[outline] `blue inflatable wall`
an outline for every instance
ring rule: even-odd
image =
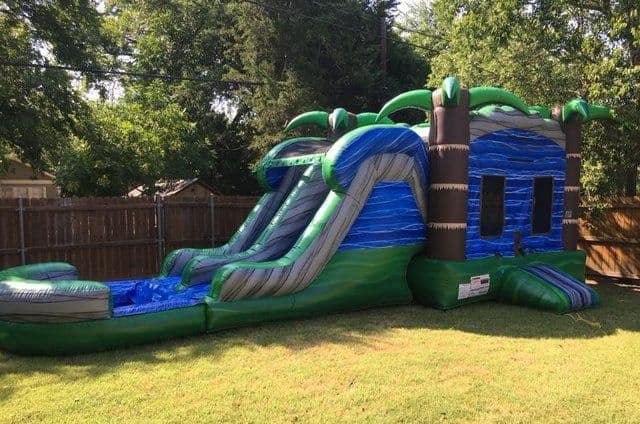
[[[516,129],[506,129],[481,136],[471,141],[469,155],[469,173],[466,247],[465,254],[467,259],[480,258],[495,255],[514,256],[514,232],[520,231],[521,235],[520,246],[527,251],[541,252],[562,250],[562,222],[565,172],[565,150],[555,142],[534,132]],[[480,237],[480,205],[481,179],[483,175],[505,176],[504,219],[504,229],[501,235],[494,237]],[[533,185],[534,177],[553,177],[551,232],[543,234],[531,234]]]

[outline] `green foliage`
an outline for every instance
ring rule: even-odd
[[[254,155],[244,147],[253,130],[245,124],[246,109],[240,108],[234,118],[213,109],[212,105],[234,99],[230,88],[210,83],[205,79],[221,78],[228,61],[224,56],[221,34],[225,31],[225,19],[221,2],[197,3],[189,1],[151,2],[107,1],[102,19],[102,34],[113,46],[110,64],[133,72],[203,78],[203,82],[122,77],[113,80],[124,89],[125,95],[112,104],[113,96],[104,87],[100,92],[101,100],[91,104],[91,111],[81,118],[81,131],[71,138],[71,145],[62,153],[56,176],[66,195],[123,195],[134,186],[144,184],[152,195],[155,180],[200,177],[222,192],[251,193],[257,186],[250,174],[249,164],[254,161]]]
[[[432,50],[431,73],[427,79],[428,86],[439,86],[444,77],[455,74],[465,86],[492,85],[512,91],[530,104],[553,105],[562,104],[572,97],[580,96],[592,103],[606,105],[615,109],[624,126],[607,125],[606,132],[596,125],[587,125],[585,133],[583,184],[588,195],[626,194],[633,195],[638,181],[637,171],[640,160],[638,145],[640,122],[638,111],[640,104],[640,32],[639,5],[635,2],[586,2],[570,0],[550,1],[495,0],[490,2],[479,0],[465,0],[457,1],[436,0],[414,8],[407,24],[420,33],[412,33],[410,40]]]
[[[250,170],[262,154],[283,138],[285,123],[304,111],[343,107],[353,112],[374,111],[396,94],[426,85],[437,88],[445,76],[454,75],[466,86],[491,85],[511,90],[529,104],[553,106],[578,96],[614,108],[621,124],[590,124],[585,127],[583,184],[588,195],[633,194],[638,182],[640,123],[640,16],[638,2],[586,2],[575,0],[470,0],[421,2],[406,14],[402,23],[410,32],[390,29],[396,23],[394,0],[267,1],[113,0],[98,3],[88,0],[40,1],[5,1],[0,4],[0,57],[6,61],[123,69],[140,73],[195,77],[191,80],[76,75],[62,70],[2,66],[0,76],[0,166],[5,155],[14,154],[33,165],[55,171],[66,195],[122,195],[135,184],[150,185],[153,178],[180,178],[198,176],[225,193],[250,193],[257,189]],[[252,80],[261,85],[222,84],[212,81],[223,79]],[[386,26],[386,61],[381,61],[382,21]],[[100,99],[87,101],[89,91]],[[393,117],[401,119],[414,115],[402,113]]]
[[[94,105],[91,116],[84,123],[82,137],[74,136],[68,149],[63,153],[58,170],[57,178],[62,184],[63,194],[80,196],[95,195],[109,196],[122,194],[138,184],[153,188],[155,180],[186,178],[192,176],[193,170],[206,167],[207,157],[202,148],[194,138],[194,125],[186,119],[184,110],[165,96],[159,83],[137,93],[129,93],[120,101],[112,105],[107,102],[99,102]]]
[[[101,155],[101,150],[109,146],[112,157],[145,157],[163,162],[163,166],[142,163],[117,165],[114,161],[72,161],[61,166],[60,181],[66,180],[65,194],[103,193],[122,194],[128,183],[145,182],[154,175],[177,176],[184,168],[222,191],[248,193],[257,188],[250,171],[252,165],[272,146],[282,140],[284,124],[302,111],[313,109],[331,109],[339,104],[355,111],[376,110],[381,101],[392,93],[419,83],[426,68],[425,61],[403,44],[389,43],[389,70],[385,76],[380,67],[380,16],[389,21],[392,2],[371,3],[361,0],[326,4],[315,2],[270,2],[260,6],[247,2],[216,2],[197,3],[189,1],[151,2],[110,1],[106,5],[108,11],[103,26],[120,53],[116,58],[120,66],[136,72],[219,79],[223,78],[259,81],[262,85],[221,85],[203,81],[164,81],[119,79],[129,93],[161,91],[169,103],[183,111],[180,122],[192,124],[189,135],[181,131],[179,144],[195,146],[191,151],[178,153],[195,155],[171,163],[166,160],[174,153],[157,139],[168,134],[135,135],[123,136],[136,116],[147,119],[161,118],[157,125],[167,126],[173,121],[150,113],[147,117],[134,103],[146,107],[140,96],[128,95],[118,103],[119,114],[105,115],[104,106],[95,111],[98,127],[74,142],[73,148],[65,158]],[[144,143],[143,151],[156,153],[148,156],[133,154],[131,144]],[[155,131],[148,125],[140,125],[140,132]],[[355,32],[340,30],[340,26],[355,28]],[[302,15],[316,19],[314,26]]]
[[[562,24],[556,21],[565,18],[561,15],[554,17],[553,25],[544,23],[531,4],[516,0],[497,0],[488,8],[486,2],[469,0],[457,2],[435,1],[429,6],[419,10],[413,25],[424,34],[415,34],[411,36],[422,40],[420,44],[429,44],[435,53],[431,63],[432,71],[428,79],[428,85],[438,87],[446,76],[456,75],[461,83],[469,87],[484,85],[496,86],[512,91],[530,104],[562,103],[576,94],[575,74],[571,65],[564,62],[562,53],[552,51],[559,50],[556,42],[562,38],[557,35],[557,26]],[[567,37],[567,44],[572,43],[571,37]]]
[[[389,33],[386,73],[380,63],[380,34],[381,19],[389,24],[394,2],[372,2],[360,0],[318,2],[297,0],[292,2],[280,0],[266,3],[268,8],[244,1],[229,5],[229,15],[233,20],[233,30],[229,35],[229,53],[239,59],[230,67],[229,76],[265,81],[265,85],[254,88],[249,95],[242,96],[241,101],[252,111],[251,122],[256,128],[256,135],[251,144],[262,153],[283,137],[282,131],[287,121],[306,110],[331,110],[338,105],[354,113],[377,110],[382,103],[396,93],[411,88],[420,83],[427,69],[426,61],[405,45],[393,41],[398,39],[395,34]]]
[[[50,167],[55,161],[55,157],[75,130],[75,116],[83,111],[83,103],[76,91],[72,89],[70,75],[65,71],[50,69],[3,67],[0,72],[0,158],[0,168],[7,154],[11,152],[39,168]],[[92,2],[83,0],[56,2],[26,1],[9,1],[0,3],[0,57],[2,61],[15,62],[41,63],[49,61],[78,66],[88,66],[95,63],[101,51],[100,23],[98,14]]]

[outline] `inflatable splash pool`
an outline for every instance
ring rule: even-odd
[[[285,142],[268,154],[259,167],[258,177],[271,198],[282,197],[281,201],[262,200],[232,241],[253,239],[235,252],[184,258],[186,252],[172,253],[165,270],[182,268],[182,273],[166,272],[164,276],[145,280],[103,282],[77,281],[75,268],[67,264],[45,264],[7,269],[0,274],[0,347],[10,351],[35,354],[65,354],[107,349],[268,321],[384,305],[408,303],[412,297],[405,276],[408,262],[424,245],[426,220],[427,156],[422,140],[409,128],[385,125],[353,130],[333,144],[319,139],[296,139]],[[267,207],[275,211],[267,224],[258,225],[256,221]]]

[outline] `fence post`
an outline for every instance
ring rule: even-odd
[[[214,219],[215,215],[214,214],[214,208],[215,204],[214,199],[214,195],[210,193],[209,200],[210,215],[211,237],[211,247],[215,247],[215,228]]]
[[[164,257],[163,252],[164,237],[163,230],[162,207],[163,207],[162,201],[162,197],[160,195],[156,195],[156,211],[157,233],[157,270],[159,271],[162,265],[163,257]]]
[[[18,200],[18,206],[19,228],[20,250],[20,255],[21,265],[26,265],[25,240],[24,215],[24,200],[21,196]]]

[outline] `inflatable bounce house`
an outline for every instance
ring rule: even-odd
[[[304,113],[290,122],[286,130],[313,123],[327,130],[326,137],[293,138],[276,145],[260,162],[255,173],[265,193],[228,244],[212,249],[183,249],[169,253],[157,278],[110,282],[78,281],[75,267],[64,262],[29,265],[0,271],[0,349],[26,354],[68,354],[102,350],[278,320],[413,302],[445,309],[491,299],[562,313],[597,305],[598,297],[584,282],[584,254],[576,249],[579,188],[581,125],[589,120],[610,118],[610,110],[576,99],[553,113],[542,107],[530,107],[511,93],[492,87],[461,89],[454,78],[447,78],[437,91],[418,90],[400,95],[386,104],[379,113],[352,114],[342,109]],[[411,127],[391,122],[386,116],[408,106],[429,111],[430,122]]]

